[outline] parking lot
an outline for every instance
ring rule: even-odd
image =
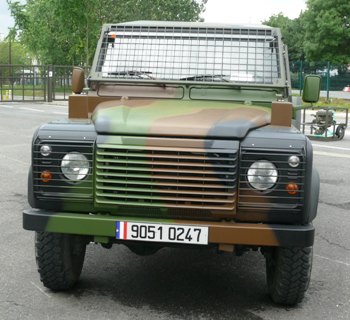
[[[39,125],[48,121],[67,117],[67,103],[58,104],[0,103],[0,186],[1,190],[0,211],[0,248],[1,252],[0,295],[0,319],[222,319],[350,319],[350,313],[350,183],[350,129],[346,132],[343,140],[334,142],[314,141],[314,162],[321,175],[321,192],[318,215],[315,221],[316,233],[314,252],[314,261],[311,284],[303,303],[294,308],[287,308],[273,305],[268,297],[265,282],[265,266],[263,256],[253,251],[239,258],[228,254],[218,254],[213,251],[195,250],[163,249],[153,256],[139,257],[122,246],[115,246],[109,251],[97,245],[89,245],[81,280],[77,287],[70,292],[60,293],[51,292],[42,286],[36,269],[33,240],[34,233],[22,230],[22,210],[28,207],[26,196],[27,173],[30,163],[31,136]]]

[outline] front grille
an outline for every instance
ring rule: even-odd
[[[301,212],[303,206],[304,200],[305,168],[305,155],[303,150],[287,151],[279,151],[251,150],[247,149],[240,152],[240,170],[238,204],[239,210],[270,211],[287,211],[291,213],[296,213]],[[278,173],[278,179],[276,185],[272,188],[265,191],[259,191],[254,189],[249,185],[247,175],[248,169],[254,162],[260,160],[266,160],[270,161],[276,166]],[[293,155],[298,156],[300,160],[300,165],[296,168],[289,167],[288,158]],[[290,183],[295,183],[298,187],[298,191],[293,195],[287,193],[286,186]]]
[[[113,206],[117,205],[128,206],[177,208],[182,208],[212,210],[234,210],[236,193],[237,157],[237,149],[206,149],[175,147],[98,144],[97,148],[96,161],[96,193],[95,200],[97,204]]]
[[[92,189],[93,152],[93,142],[79,142],[75,143],[70,141],[37,141],[33,147],[33,185],[35,197],[39,199],[57,199],[62,200],[66,199],[73,200],[84,200],[88,199],[92,200],[93,194]],[[61,170],[61,162],[63,158],[68,152],[78,152],[84,154],[90,163],[90,169],[86,178],[80,181],[73,182],[64,177]],[[46,157],[42,156],[40,152],[40,147],[45,144],[50,145],[52,149],[52,153]],[[44,171],[50,171],[52,174],[52,179],[48,182],[43,182],[40,174]]]

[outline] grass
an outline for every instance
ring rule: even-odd
[[[7,95],[11,97],[14,96],[23,96],[28,97],[33,96],[33,91],[35,97],[44,97],[45,87],[44,85],[35,85],[37,86],[29,85],[3,85],[1,86],[0,87],[0,94],[3,98],[5,100]],[[64,94],[64,92],[66,96],[69,96],[71,92],[70,86],[66,86],[68,87],[56,87],[54,88],[55,94]],[[47,87],[46,89],[46,95],[47,93]]]
[[[318,106],[323,107],[340,107],[350,109],[350,100],[344,99],[334,98],[330,98],[328,102],[326,98],[320,98],[319,102],[315,104]]]
[[[314,104],[315,106],[322,107],[337,107],[346,108],[350,110],[350,100],[348,99],[334,98],[330,98],[328,101],[326,97],[321,97],[318,102]],[[303,101],[303,106],[310,106],[310,104],[308,103],[304,103]],[[297,94],[293,94],[293,96],[300,96]]]

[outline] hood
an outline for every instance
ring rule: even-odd
[[[120,100],[104,102],[98,105],[92,116],[92,120],[98,133],[103,134],[133,135],[191,137],[219,138],[224,137],[237,138],[241,138],[245,137],[249,130],[266,125],[270,123],[270,109],[261,107],[236,104],[231,102],[196,101],[176,100],[127,100],[124,99]]]

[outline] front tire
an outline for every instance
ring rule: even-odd
[[[87,242],[84,237],[80,236],[42,232],[36,232],[35,241],[36,260],[41,282],[42,280],[44,286],[52,290],[57,291],[68,290],[72,288],[78,280],[83,266]]]
[[[311,275],[313,250],[312,252],[312,247],[299,248],[297,247],[291,248],[279,247],[266,254],[266,264],[267,282],[269,293],[273,301],[278,304],[289,305],[294,305],[302,301],[307,290],[308,289]]]

